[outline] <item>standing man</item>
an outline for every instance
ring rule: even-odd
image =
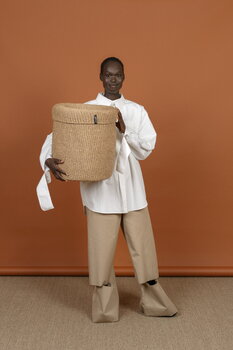
[[[140,312],[147,316],[174,316],[177,312],[176,307],[166,294],[159,282],[159,277],[157,257],[153,231],[152,229],[142,174],[139,161],[147,158],[155,147],[156,133],[144,107],[134,102],[128,100],[120,93],[125,77],[123,64],[117,57],[108,57],[102,62],[100,70],[100,78],[103,84],[104,92],[97,95],[96,99],[85,103],[118,107],[120,112],[116,128],[117,137],[116,148],[117,156],[113,173],[111,177],[105,180],[93,182],[80,182],[80,188],[82,200],[87,217],[88,235],[88,254],[89,284],[94,286],[92,300],[92,322],[113,322],[119,320],[119,297],[113,264],[119,229],[121,227],[129,249],[136,277],[141,289],[141,295],[139,306]],[[52,172],[56,179],[64,181],[62,176],[63,172],[59,166],[64,161],[52,158],[51,150],[52,140],[52,134],[49,134],[43,146],[40,158],[41,164],[47,177],[47,182],[50,181],[48,173]],[[40,198],[40,188],[37,194]]]

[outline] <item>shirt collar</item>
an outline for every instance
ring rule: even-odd
[[[115,100],[108,99],[108,98],[103,95],[103,92],[100,93],[99,92],[96,98],[97,103],[101,105],[114,106],[114,105],[118,108],[122,107],[125,102],[125,99],[122,93],[121,96],[121,97]]]

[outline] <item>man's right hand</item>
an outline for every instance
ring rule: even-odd
[[[65,179],[63,179],[62,174],[66,175],[66,173],[60,168],[59,168],[58,164],[61,164],[65,162],[61,160],[56,158],[48,158],[45,163],[49,168],[53,174],[56,179],[63,181],[65,181]]]

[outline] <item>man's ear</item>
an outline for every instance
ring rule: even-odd
[[[103,80],[103,75],[104,74],[100,73],[99,77],[102,82]]]

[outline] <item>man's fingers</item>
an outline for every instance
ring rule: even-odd
[[[61,175],[59,173],[55,172],[53,173],[56,179],[63,181],[65,181],[65,179],[63,179]]]
[[[58,166],[56,166],[56,171],[65,175],[67,174]]]
[[[62,181],[65,181],[65,179],[64,179],[60,176],[57,178]]]
[[[64,163],[64,161],[60,159],[54,158],[53,158],[55,163],[57,164]]]

